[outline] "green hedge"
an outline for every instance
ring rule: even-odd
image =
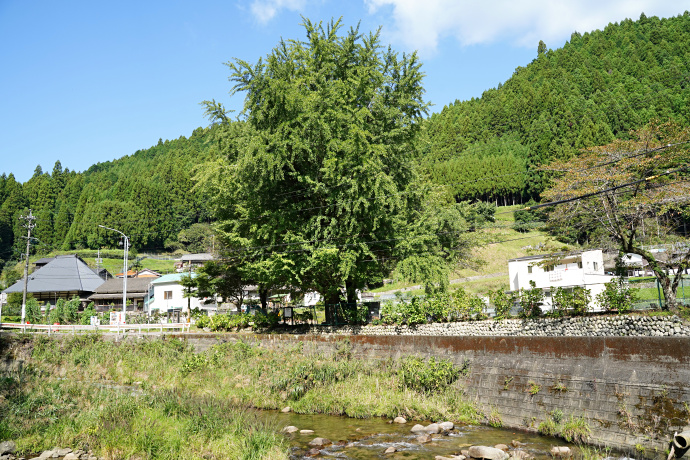
[[[19,323],[21,320],[21,316],[17,316],[3,315],[1,320],[0,322],[11,323]]]

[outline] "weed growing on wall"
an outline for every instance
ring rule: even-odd
[[[569,442],[580,444],[585,443],[591,435],[591,429],[586,419],[582,417],[575,417],[571,415],[568,419],[564,419],[563,411],[555,410],[549,413],[549,418],[539,424],[537,429],[540,434],[547,436],[559,437]]]

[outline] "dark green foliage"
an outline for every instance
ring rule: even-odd
[[[605,284],[605,290],[596,296],[596,300],[600,307],[607,311],[613,311],[621,314],[631,310],[638,297],[639,288],[632,288],[623,277],[617,277]]]
[[[519,293],[519,298],[520,310],[519,315],[523,318],[535,318],[541,316],[542,312],[541,307],[544,297],[544,293],[542,289],[536,287],[536,283],[532,280],[529,281],[530,287],[529,289],[521,289]]]
[[[515,223],[513,225],[514,230],[525,233],[543,227],[543,226],[547,219],[546,212],[543,208],[535,210],[519,210],[514,212]],[[538,204],[533,200],[529,200],[525,205],[525,207],[530,207]]]
[[[84,325],[89,325],[91,320],[91,316],[98,316],[94,306],[94,302],[90,302],[87,306],[79,315],[79,324]]]
[[[202,193],[194,188],[192,178],[196,164],[214,157],[216,149],[208,142],[212,128],[206,129],[198,128],[188,140],[183,136],[111,162],[99,163],[80,173],[64,169],[58,160],[49,174],[38,167],[30,180],[23,184],[16,183],[13,174],[0,176],[0,261],[15,259],[25,250],[26,229],[21,226],[18,217],[30,208],[37,219],[32,235],[38,239],[32,242],[32,253],[44,254],[54,250],[108,247],[118,248],[119,234],[98,228],[102,225],[118,229],[128,235],[134,249],[162,250],[166,241],[176,242],[181,231],[190,228],[193,224],[208,222],[209,218]],[[188,234],[183,234],[183,246],[195,250],[209,247],[208,238],[197,238],[198,228],[194,227]]]
[[[39,324],[42,322],[41,307],[37,300],[31,298],[27,298],[25,310],[25,317],[27,322],[33,324]]]
[[[436,322],[481,320],[488,318],[485,312],[486,304],[478,297],[468,293],[461,287],[450,292],[441,292],[427,295],[423,297],[415,296],[408,300],[395,303],[391,302],[384,303],[382,307],[382,322],[386,324],[415,325]]]
[[[493,292],[490,292],[489,296],[494,309],[494,319],[498,320],[510,317],[510,312],[516,301],[514,293],[508,294],[503,289],[499,289]]]
[[[414,160],[417,137],[427,105],[423,100],[423,71],[415,53],[401,56],[381,46],[379,33],[361,34],[356,28],[341,35],[341,21],[315,24],[305,18],[306,41],[282,41],[264,58],[253,64],[238,59],[228,64],[235,92],[245,93],[244,121],[230,123],[222,106],[213,101],[206,101],[206,113],[220,126],[217,139],[224,161],[210,164],[198,174],[208,192],[228,259],[262,290],[277,286],[294,286],[319,292],[325,303],[327,322],[336,322],[340,304],[354,304],[356,292],[389,273],[396,260],[403,276],[441,288],[447,284],[448,270],[469,248],[465,237],[468,227],[458,206],[436,196],[419,176]]]
[[[428,394],[438,392],[444,389],[455,382],[461,374],[461,370],[459,369],[449,360],[431,358],[427,361],[419,357],[409,356],[400,361],[397,373],[401,387]]]
[[[422,160],[435,182],[451,186],[457,199],[483,199],[508,204],[530,198],[537,198],[547,184],[538,167],[555,159],[565,159],[576,154],[578,149],[609,143],[615,138],[627,138],[630,130],[645,125],[651,118],[672,119],[686,126],[690,121],[690,87],[687,83],[690,67],[687,51],[690,46],[690,13],[686,12],[679,16],[665,19],[641,17],[639,21],[626,20],[586,34],[574,33],[562,49],[548,50],[543,42],[539,43],[537,58],[525,67],[518,67],[511,78],[497,88],[485,91],[481,98],[454,102],[432,116],[426,126]]]

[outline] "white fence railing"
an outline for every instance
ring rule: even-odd
[[[0,329],[14,329],[22,332],[37,333],[46,333],[50,335],[54,333],[66,332],[74,334],[77,332],[92,332],[99,331],[123,333],[129,332],[142,333],[157,332],[162,333],[166,330],[178,330],[181,332],[189,332],[191,324],[186,323],[175,323],[131,324],[109,325],[100,325],[96,326],[90,325],[56,325],[34,324],[0,323]]]

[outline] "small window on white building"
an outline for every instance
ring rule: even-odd
[[[548,265],[544,267],[544,271],[547,272],[555,271],[554,270],[554,266],[552,265]]]
[[[581,269],[583,268],[583,264],[582,261],[578,261],[577,264],[578,268]]]
[[[593,267],[594,271],[598,271],[598,262],[593,262]]]
[[[528,274],[531,274],[532,272],[532,265],[528,265],[527,270]]]
[[[164,300],[171,300],[173,296],[172,295],[173,291],[164,291]]]

